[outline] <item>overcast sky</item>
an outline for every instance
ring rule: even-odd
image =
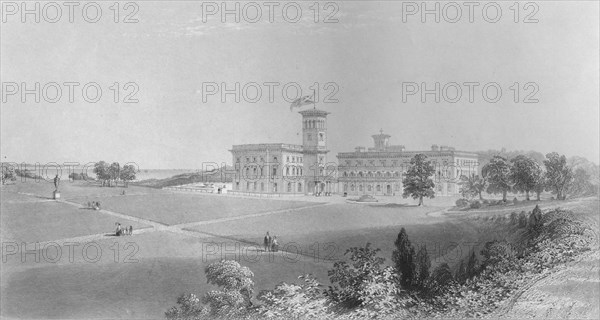
[[[274,142],[301,144],[301,116],[291,111],[281,92],[285,83],[298,83],[304,89],[303,94],[312,94],[310,86],[319,82],[319,108],[330,112],[328,123],[328,160],[334,160],[337,153],[372,144],[371,136],[381,129],[392,136],[391,143],[405,145],[408,150],[428,149],[432,143],[469,151],[492,149],[555,151],[569,156],[580,155],[599,163],[599,10],[597,1],[537,2],[539,8],[519,8],[519,22],[515,24],[513,2],[498,2],[503,12],[496,24],[482,18],[482,5],[474,8],[474,21],[470,23],[466,6],[457,24],[444,21],[455,14],[450,7],[436,24],[431,16],[422,24],[420,14],[404,17],[400,3],[364,1],[336,2],[339,10],[321,5],[316,24],[312,2],[299,2],[303,11],[297,24],[285,21],[280,4],[269,23],[267,7],[262,5],[263,20],[255,23],[244,21],[255,16],[250,6],[238,24],[231,15],[224,24],[218,12],[203,19],[201,2],[138,2],[137,23],[121,23],[134,8],[120,8],[119,23],[115,23],[111,2],[100,2],[103,13],[97,24],[84,21],[80,6],[74,9],[74,23],[68,21],[66,6],[58,23],[32,22],[21,23],[19,13],[7,16],[1,27],[1,78],[4,90],[10,81],[27,85],[72,82],[82,83],[74,91],[74,103],[68,101],[68,86],[62,86],[63,96],[55,104],[42,97],[38,104],[30,94],[23,103],[19,93],[7,96],[1,108],[1,152],[3,161],[47,162],[134,161],[142,168],[200,168],[203,162],[231,162],[230,147],[235,144]],[[464,91],[456,104],[427,95],[422,103],[420,93],[403,97],[403,83],[424,83],[432,90],[435,84],[459,83]],[[253,82],[261,85],[262,97],[254,104],[252,87],[237,103],[230,94],[224,104],[219,94],[206,96],[203,102],[203,83],[225,83],[231,90],[237,81],[242,86]],[[97,104],[84,101],[81,88],[87,82],[97,82],[103,91]],[[498,83],[503,93],[494,104],[485,100],[481,88],[487,83]],[[121,102],[135,87],[122,88],[126,82],[135,82],[140,90],[132,96],[140,102],[128,104]],[[267,81],[281,83],[274,90],[273,102],[269,102]],[[474,90],[474,102],[469,101],[467,82],[481,83]],[[119,103],[113,103],[112,83],[120,83]],[[323,103],[324,97],[339,88],[333,97],[338,103]],[[514,82],[520,83],[518,104],[515,100]],[[449,100],[456,95],[453,87],[447,86]],[[339,22],[323,23],[329,14]],[[294,9],[289,7],[287,19],[295,17]],[[489,8],[487,19],[494,19],[494,10]],[[46,18],[53,18],[53,8],[48,8]],[[537,19],[538,23],[523,23],[525,19]],[[54,91],[49,85],[47,95],[51,99]],[[288,91],[288,97],[296,96],[293,88]],[[493,86],[487,98],[494,98]],[[328,81],[336,84],[323,88]]]

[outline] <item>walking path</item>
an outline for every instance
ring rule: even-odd
[[[300,210],[330,205],[334,203],[321,203],[303,207],[276,210],[232,217],[214,219],[174,225],[169,225],[156,221],[137,217],[109,210],[102,209],[97,212],[123,219],[133,221],[150,226],[134,230],[133,234],[141,234],[159,231],[173,233],[198,238],[220,238],[237,241],[252,246],[261,247],[261,244],[259,244],[241,239],[236,239],[216,234],[186,229],[187,228],[203,225],[241,220],[277,214],[289,213]],[[104,239],[109,236],[115,236],[111,233],[101,233],[82,236],[39,242],[41,247],[50,243],[67,242],[83,242]],[[55,201],[57,202],[81,208],[81,204],[76,202],[58,199],[60,200],[42,199],[44,200],[31,200],[37,202]],[[17,192],[19,194],[39,198],[41,197],[33,193]]]

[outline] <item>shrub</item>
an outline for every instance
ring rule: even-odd
[[[486,199],[482,200],[482,203],[486,205],[489,205],[490,203],[490,201]]]
[[[518,215],[517,213],[513,211],[510,215],[510,220],[511,224],[516,225],[518,222]]]
[[[472,209],[476,209],[481,208],[481,203],[477,200],[473,201],[470,205],[471,210]]]
[[[518,224],[519,228],[523,228],[527,226],[527,217],[525,211],[522,211],[519,215],[518,220]]]
[[[350,264],[345,261],[334,262],[334,268],[328,271],[328,275],[333,286],[329,287],[326,293],[333,301],[339,303],[342,307],[349,308],[354,308],[365,305],[371,299],[373,295],[381,295],[388,294],[395,295],[397,292],[397,282],[396,275],[391,267],[383,268],[384,258],[376,256],[381,249],[371,249],[368,242],[365,247],[353,247],[345,251],[345,255],[349,255]],[[383,291],[380,292],[374,289],[378,287]]]
[[[462,198],[457,200],[456,199],[455,205],[460,208],[465,207],[468,205],[469,205],[469,201],[466,199]]]
[[[182,295],[177,299],[178,306],[173,307],[166,312],[167,319],[195,319],[207,317],[233,317],[238,318],[247,313],[251,303],[254,283],[252,279],[254,275],[250,269],[241,265],[235,261],[227,260],[223,260],[219,262],[212,263],[205,268],[205,272],[208,283],[219,286],[222,290],[214,290],[206,293],[201,300],[193,294]],[[204,305],[200,305],[200,300]]]
[[[514,197],[512,202],[514,203],[512,204],[516,204],[515,205],[519,203],[519,200],[515,197]]]

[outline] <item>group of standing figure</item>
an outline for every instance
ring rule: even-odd
[[[267,232],[264,238],[264,243],[265,251],[268,251],[277,252],[279,247],[279,244],[276,236],[271,237],[269,233],[270,232]]]
[[[101,209],[100,204],[100,202],[95,201],[89,202],[88,200],[87,204],[87,208],[90,209],[99,210]]]
[[[116,230],[115,235],[117,236],[132,235],[133,231],[133,227],[131,225],[128,227],[122,227],[120,223],[117,222],[116,225]]]

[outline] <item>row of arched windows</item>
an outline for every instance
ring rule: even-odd
[[[378,192],[382,192],[382,191],[384,187],[383,186],[379,184],[373,185],[369,184],[365,185],[361,184],[344,184],[343,188],[344,192],[350,191],[351,192],[357,191],[361,192],[365,191],[368,192],[372,192],[374,191]],[[393,187],[394,191],[399,191],[400,187],[400,185],[398,184],[394,184]],[[387,185],[388,188],[391,188],[391,185]]]
[[[325,120],[305,120],[304,123],[304,127],[305,129],[314,128],[321,128],[319,129],[325,128]]]
[[[373,177],[398,178],[400,177],[400,173],[396,171],[384,171],[386,172],[378,171],[364,171],[366,172],[360,171],[357,172],[353,171],[344,171],[342,174],[343,177],[356,177],[360,178],[364,177],[371,178]]]
[[[246,185],[246,191],[254,191],[267,192],[266,187],[264,182],[261,182],[260,185],[257,182],[247,182]],[[289,182],[287,185],[287,192],[294,192],[294,190],[298,190],[295,192],[303,192],[303,186],[302,182],[295,183]],[[277,183],[272,184],[272,190],[273,192],[277,192]],[[238,181],[236,184],[236,190],[239,190],[240,186]]]

